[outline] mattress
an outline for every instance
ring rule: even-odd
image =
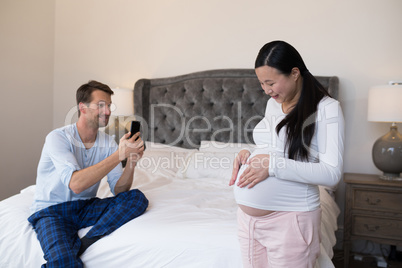
[[[150,202],[148,209],[143,215],[127,223],[108,236],[103,238],[88,248],[81,257],[86,267],[198,267],[206,267],[229,268],[242,267],[240,249],[237,237],[236,215],[237,207],[234,199],[233,190],[228,184],[231,172],[231,166],[237,150],[210,150],[202,144],[200,150],[158,145],[148,142],[146,151],[135,170],[133,188],[139,189],[146,195]],[[38,267],[44,263],[43,254],[35,232],[26,220],[30,216],[29,209],[34,197],[35,184],[24,189],[20,193],[0,202],[0,267]],[[322,231],[321,254],[315,267],[334,267],[331,261],[333,254],[332,248],[335,244],[335,234],[337,218],[339,210],[331,195],[324,188],[320,187],[320,193],[322,212]],[[99,188],[98,197],[107,197],[112,195],[104,178]],[[81,238],[90,228],[90,227],[78,231]],[[212,161],[217,165],[212,165]]]

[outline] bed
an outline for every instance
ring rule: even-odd
[[[262,91],[253,70],[249,69],[226,69],[205,71],[167,78],[151,79],[141,79],[134,85],[134,100],[135,118],[143,123],[142,135],[147,147],[145,154],[137,165],[133,187],[142,190],[150,201],[149,207],[143,215],[129,222],[108,236],[103,238],[88,248],[81,257],[86,267],[206,267],[229,268],[242,267],[241,256],[237,238],[236,215],[237,208],[233,195],[233,189],[228,186],[233,160],[236,154],[241,148],[253,148],[252,129],[263,116],[268,97]],[[35,190],[35,184],[24,189],[20,193],[0,202],[0,267],[39,267],[44,261],[43,254],[35,233],[27,221]],[[320,196],[322,205],[322,232],[321,253],[316,267],[334,267],[331,261],[335,239],[339,209],[330,190],[320,187]],[[336,99],[338,93],[338,77],[317,77]],[[107,185],[103,180],[97,194],[100,197],[112,196]],[[79,230],[79,235],[83,236],[90,228]]]

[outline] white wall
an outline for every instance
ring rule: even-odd
[[[137,79],[178,75],[196,71],[219,68],[252,68],[257,51],[264,43],[276,39],[283,39],[294,45],[302,55],[310,71],[317,75],[337,75],[340,79],[340,98],[346,119],[346,139],[345,172],[379,173],[372,163],[371,150],[373,142],[388,130],[388,124],[366,122],[367,94],[370,86],[384,83],[394,79],[402,79],[402,17],[400,13],[402,6],[401,0],[319,1],[315,0],[293,1],[252,0],[248,1],[230,0],[202,0],[190,1],[184,0],[168,1],[160,0],[142,1],[120,0],[115,1],[99,0],[74,1],[56,1],[56,18],[54,94],[54,127],[63,125],[67,113],[74,105],[74,92],[79,85],[90,79],[97,79],[113,86],[132,88]]]
[[[43,0],[0,0],[0,75],[1,109],[2,115],[0,119],[0,200],[15,194],[25,187],[35,183],[37,165],[45,136],[52,128],[53,112],[53,52],[54,30],[54,12],[55,6],[53,1]]]

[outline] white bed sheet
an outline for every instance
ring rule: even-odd
[[[180,168],[170,162],[163,168],[155,169],[153,165],[145,165],[144,162],[136,168],[134,187],[142,190],[150,201],[149,207],[145,214],[129,222],[108,236],[103,238],[93,245],[81,256],[86,267],[176,267],[206,267],[229,268],[242,267],[240,251],[237,238],[236,215],[237,206],[234,200],[232,188],[228,186],[228,178],[213,178],[209,177],[190,179],[183,176],[175,176]],[[27,221],[29,214],[29,207],[33,199],[35,186],[30,186],[18,194],[0,202],[0,267],[39,267],[44,262],[43,254],[35,233]],[[336,220],[339,213],[339,209],[333,199],[324,189],[320,189],[322,208],[322,232],[321,255],[318,262],[320,268],[334,267],[331,261],[335,240]],[[166,156],[166,150],[162,153],[150,150],[144,157],[149,157],[153,161],[161,160],[161,155]],[[107,184],[103,182],[98,192],[99,197],[111,196]],[[178,153],[184,160],[191,152],[182,151]],[[90,229],[80,230],[80,237]]]

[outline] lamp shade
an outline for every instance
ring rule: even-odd
[[[112,102],[114,109],[114,111],[112,108],[112,115],[117,116],[129,116],[133,115],[134,111],[133,102],[133,90],[131,89],[115,88],[116,89],[112,89],[114,93],[112,96]]]
[[[402,85],[383,85],[381,86],[375,86],[370,88],[368,98],[368,121],[387,122],[402,122]]]

